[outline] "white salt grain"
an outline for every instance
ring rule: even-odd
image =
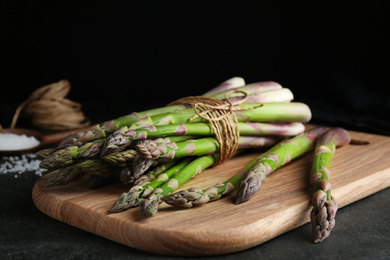
[[[36,146],[40,143],[35,137],[31,136],[29,137],[25,135],[20,135],[9,133],[3,133],[5,134],[0,134],[0,150],[3,151],[19,150],[31,148]]]
[[[2,158],[3,162],[0,166],[0,174],[7,174],[9,173],[14,174],[14,178],[18,178],[21,175],[28,171],[29,172],[33,172],[38,176],[42,176],[46,171],[47,173],[47,169],[43,169],[39,167],[39,165],[41,161],[35,154],[31,153],[27,153],[20,156],[5,156]]]

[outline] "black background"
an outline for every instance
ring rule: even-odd
[[[390,134],[389,51],[389,10],[386,6],[386,1],[328,1],[322,2],[268,1],[48,1],[3,1],[0,8],[1,24],[1,36],[0,51],[3,68],[1,72],[1,125],[7,127],[17,106],[26,99],[36,88],[67,78],[73,86],[67,98],[82,104],[84,111],[93,123],[111,119],[134,112],[162,106],[178,98],[189,95],[199,95],[229,78],[240,75],[248,83],[273,80],[292,90],[296,101],[304,102],[311,107],[313,114],[312,122],[343,127],[381,134]]]

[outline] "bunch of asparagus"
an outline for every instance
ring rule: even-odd
[[[215,163],[220,151],[219,143],[209,122],[201,117],[197,117],[193,107],[189,105],[168,105],[168,106],[130,114],[92,126],[88,129],[76,132],[66,137],[56,148],[44,150],[37,153],[42,159],[40,167],[48,169],[56,169],[48,181],[48,185],[65,185],[89,175],[89,188],[97,188],[116,180],[130,186],[130,190],[120,196],[109,211],[118,212],[138,205],[145,216],[151,216],[155,214],[162,199],[175,191],[186,182]],[[248,95],[244,102],[240,102],[237,106],[246,109],[233,111],[238,121],[239,137],[238,151],[252,148],[265,149],[287,138],[302,134],[305,128],[303,124],[310,120],[311,112],[308,106],[302,103],[293,102],[293,93],[276,82],[259,82],[246,85],[242,78],[236,77],[224,82],[203,95],[203,96],[230,102],[242,101],[242,93],[230,91],[234,90],[243,91]]]

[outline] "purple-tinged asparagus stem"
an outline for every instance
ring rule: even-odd
[[[314,243],[319,243],[328,237],[335,224],[335,217],[338,207],[337,203],[331,192],[331,186],[329,180],[330,173],[329,168],[331,160],[334,155],[336,148],[346,145],[351,141],[350,137],[347,131],[341,128],[332,128],[321,136],[318,141],[314,152],[313,165],[311,170],[310,181],[311,185],[314,187],[314,191],[311,202],[313,207],[310,215],[312,226],[313,239]]]
[[[252,83],[242,86],[235,88],[235,90],[245,91],[248,95],[248,96],[255,95],[267,91],[281,89],[282,87],[279,83],[272,81],[265,81],[263,82],[258,82]],[[223,100],[226,98],[226,94],[228,94],[231,90],[231,89],[224,91],[210,96],[216,99]],[[238,97],[242,97],[242,93],[236,93],[229,95],[229,98]]]
[[[39,151],[35,153],[38,157],[38,158],[42,160],[43,159],[49,156],[54,153],[56,149],[54,148],[46,148],[48,149],[44,149]]]
[[[175,165],[178,161],[178,159],[174,159],[169,162],[157,164],[154,168],[148,171],[137,179],[136,181],[135,179],[134,185],[140,186],[144,185],[144,184],[152,181],[157,178],[160,174],[166,171]]]
[[[260,189],[262,183],[267,175],[296,158],[313,149],[316,141],[321,134],[327,130],[323,127],[317,127],[290,139],[286,139],[272,148],[264,154],[255,159],[253,165],[241,182],[237,190],[236,203],[237,204],[245,202],[252,198],[256,192]]]
[[[60,142],[56,148],[58,151],[58,149],[62,149],[69,146],[80,146],[84,144],[86,142],[84,141],[78,141],[80,137],[84,135],[87,131],[88,130],[80,130],[67,136]]]
[[[137,179],[147,171],[152,166],[157,164],[157,161],[153,159],[148,159],[138,155],[136,156],[135,156],[132,167],[132,175],[133,175],[135,179]]]
[[[285,88],[281,88],[281,89],[270,90],[255,94],[249,95],[245,101],[243,102],[246,103],[264,103],[277,102],[284,103],[291,102],[294,98],[293,94],[289,89]],[[233,98],[229,98],[229,101],[233,103],[242,100],[242,97],[231,97]]]
[[[212,96],[218,93],[219,93],[234,89],[245,85],[245,80],[241,77],[233,77],[221,83],[216,87],[203,94],[203,96]]]

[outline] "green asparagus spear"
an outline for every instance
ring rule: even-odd
[[[123,168],[129,166],[129,163],[133,161],[136,155],[137,157],[137,152],[133,149],[129,149],[127,150],[126,150],[119,152],[112,153],[106,156],[102,157],[102,159],[108,163],[109,163],[116,166],[123,167]]]
[[[51,168],[58,168],[73,164],[79,161],[80,158],[93,158],[97,153],[93,154],[93,150],[100,149],[97,147],[102,147],[102,145],[106,139],[104,138],[86,143],[81,146],[70,146],[57,150],[51,154],[42,159],[40,163],[40,167],[48,169]]]
[[[313,207],[310,216],[312,225],[313,239],[314,243],[318,243],[321,242],[328,237],[335,224],[335,217],[338,207],[337,203],[331,192],[331,186],[329,180],[330,173],[329,168],[331,160],[334,155],[336,148],[346,145],[351,141],[350,137],[347,131],[341,128],[333,128],[322,135],[319,139],[315,148],[312,169],[311,168],[310,182],[314,189],[314,193],[311,202]]]
[[[137,153],[140,157],[141,156],[146,159],[155,160],[161,158],[181,158],[185,156],[197,156],[207,154],[211,154],[219,150],[219,143],[215,137],[206,137],[197,139],[180,142],[175,143],[175,142],[160,144],[158,144],[152,140],[144,140],[138,143],[136,147]],[[273,137],[266,137],[242,136],[239,140],[238,145],[238,149],[255,148],[259,148],[268,147],[274,144],[278,141],[280,141],[280,139]]]
[[[152,116],[163,113],[172,112],[176,110],[180,110],[186,108],[186,106],[178,105],[180,106],[170,106],[153,109],[140,112],[134,112],[128,115],[124,116],[92,126],[87,130],[83,130],[83,132],[79,133],[76,132],[74,135],[80,135],[76,140],[79,142],[88,142],[99,139],[103,138],[110,134],[114,131],[118,129],[123,126],[127,126],[132,124],[138,120],[142,119],[143,117]],[[68,141],[66,137],[59,145],[60,147],[64,143]]]
[[[222,92],[238,88],[245,85],[245,80],[241,77],[233,77],[221,83],[216,87],[203,94],[203,96],[205,96],[209,97]]]
[[[157,213],[159,205],[162,201],[161,198],[168,195],[176,190],[189,180],[199,174],[206,169],[211,166],[215,163],[215,159],[219,154],[215,154],[213,155],[208,155],[199,157],[194,160],[190,163],[178,173],[161,186],[155,189],[148,197],[143,199],[140,203],[140,207],[141,213],[145,216],[149,217],[153,216]]]
[[[237,191],[236,204],[242,203],[247,201],[254,196],[255,193],[259,190],[264,179],[271,173],[282,166],[288,163],[292,160],[313,149],[315,142],[318,138],[326,129],[323,127],[318,127],[310,130],[289,140],[282,141],[277,148],[273,149],[257,159],[254,164],[240,183]]]
[[[150,144],[156,144],[153,142],[149,142],[146,139],[145,142],[138,142],[136,149],[139,156],[151,160],[155,160],[161,158],[167,158],[171,159],[176,158],[181,158],[187,156],[198,156],[208,154],[212,154],[219,151],[219,144],[215,137],[206,137],[197,139],[174,143],[174,142],[159,145],[155,146]]]
[[[149,138],[155,138],[167,136],[187,135],[210,136],[214,134],[212,127],[209,123],[184,123],[182,124],[156,125],[137,129],[133,129],[123,128],[117,131],[108,137],[102,149],[102,156],[123,150],[131,144],[133,140],[141,140]],[[279,123],[262,123],[246,121],[246,122],[238,122],[239,135],[271,135],[294,136],[303,132],[304,130],[304,126],[302,122]]]
[[[253,187],[254,189],[249,195],[246,189],[244,194],[242,191],[237,192],[238,202],[243,202],[241,196],[245,195],[245,199],[249,198],[260,188],[261,182],[268,174],[308,151],[314,147],[314,142],[318,136],[327,129],[320,127],[319,128],[315,128],[292,138],[286,139],[280,142],[253,160],[237,173],[227,180],[212,186],[204,190],[199,188],[193,188],[177,192],[163,198],[161,199],[170,205],[187,208],[197,205],[200,205],[220,199],[221,197],[229,194],[238,189],[240,183],[244,182],[244,187]],[[257,182],[253,183],[253,182],[248,183],[247,179],[252,180],[252,176],[256,177]]]
[[[194,158],[186,158],[175,165],[171,167],[163,173],[159,174],[157,178],[150,182],[144,183],[141,185],[135,185],[127,192],[122,193],[120,197],[114,204],[109,211],[113,213],[116,212],[120,212],[135,206],[138,206],[140,202],[143,198],[142,197],[149,195],[156,188],[160,186],[167,181],[173,176],[190,163]]]

